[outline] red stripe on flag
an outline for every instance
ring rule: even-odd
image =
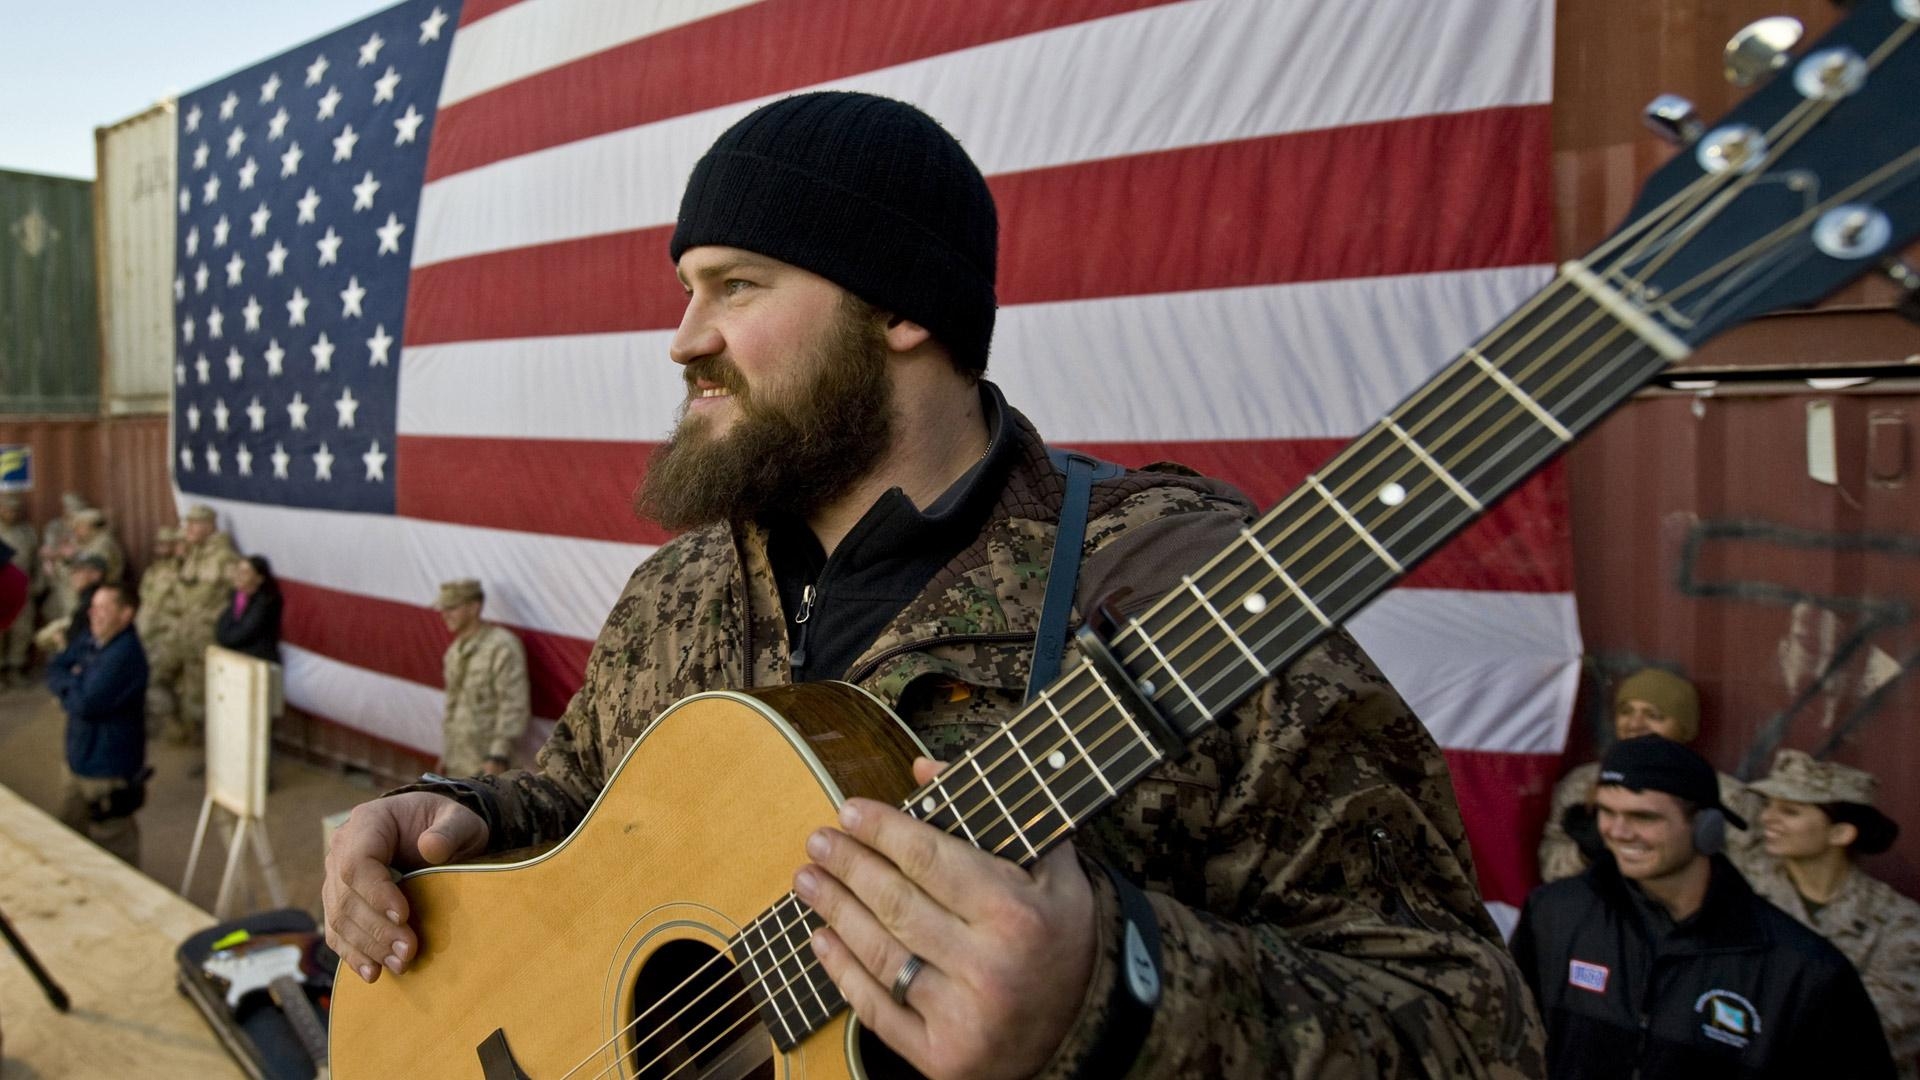
[[[438,689],[443,687],[442,658],[451,639],[439,613],[421,604],[415,605],[360,595],[281,578],[285,607],[282,636],[286,642],[340,662]],[[519,627],[510,627],[526,648],[534,716],[557,719],[580,684],[592,642]]]
[[[1485,900],[1521,906],[1532,887],[1538,883],[1537,849],[1561,763],[1560,754],[1520,754],[1489,751],[1444,749],[1444,753],[1473,853],[1481,891]]]
[[[404,516],[493,528],[657,545],[670,535],[651,522],[634,518],[629,506],[653,444],[403,436],[399,437],[398,510]],[[1416,587],[1540,593],[1570,591],[1570,541],[1563,483],[1550,473],[1526,483],[1409,575],[1405,584]],[[1270,507],[1346,443],[1337,439],[1078,444],[1099,456],[1134,466],[1171,459],[1236,485],[1263,507]]]
[[[999,295],[1001,305],[1539,264],[1553,261],[1546,171],[1536,167],[1548,152],[1550,112],[1530,105],[1256,139],[1057,167],[991,179],[1002,220]],[[405,340],[408,345],[673,328],[686,302],[666,256],[673,226],[663,226],[477,255],[416,268],[410,281]],[[1501,198],[1487,197],[1487,176],[1505,177]]]
[[[426,173],[428,182],[523,154],[685,114],[798,89],[941,54],[1166,3],[1170,0],[1054,0],[1041,4],[987,4],[932,0],[768,0],[618,45],[447,106],[437,115]],[[463,26],[508,4],[470,0]],[[742,48],[751,42],[779,42],[778,47]]]
[[[464,0],[458,26],[463,28],[469,26],[490,15],[524,2],[524,0]]]

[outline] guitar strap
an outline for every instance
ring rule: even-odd
[[[1030,702],[1059,675],[1086,530],[1093,482],[1120,476],[1124,467],[1074,451],[1051,447],[1047,451],[1056,469],[1067,478],[1039,626],[1036,635],[1026,699]]]

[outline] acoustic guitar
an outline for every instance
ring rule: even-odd
[[[426,949],[404,978],[336,983],[331,1044],[332,1073],[340,1079],[422,1077],[553,1080],[891,1076],[911,1073],[862,1032],[807,945],[819,921],[788,889],[806,837],[852,795],[884,799],[982,848],[1029,865],[1565,447],[1661,369],[1724,328],[1767,311],[1809,303],[1893,257],[1920,228],[1920,0],[1860,0],[1851,16],[1711,128],[1663,98],[1652,111],[1686,148],[1650,179],[1626,224],[1493,329],[1151,608],[1103,640],[1083,632],[1059,680],[925,787],[913,787],[908,763],[921,748],[906,727],[858,687],[833,683],[694,695],[659,717],[631,749],[578,829],[550,852],[519,864],[425,869],[402,880]]]

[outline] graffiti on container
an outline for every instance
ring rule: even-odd
[[[1824,556],[1877,555],[1920,559],[1920,538],[1893,534],[1820,532],[1765,521],[1723,520],[1697,522],[1687,536],[1678,563],[1677,586],[1683,595],[1701,599],[1723,599],[1791,609],[1794,630],[1783,643],[1781,660],[1791,685],[1805,679],[1791,699],[1759,729],[1736,774],[1748,780],[1763,771],[1795,720],[1818,699],[1837,700],[1843,690],[1859,694],[1851,708],[1832,720],[1825,740],[1814,753],[1826,757],[1879,710],[1892,692],[1920,665],[1920,648],[1896,659],[1871,644],[1876,636],[1914,621],[1915,605],[1904,597],[1820,593],[1773,581],[1746,579],[1708,580],[1700,574],[1702,550],[1712,542],[1745,541],[1819,553]],[[1862,676],[1849,677],[1856,659],[1863,665]]]

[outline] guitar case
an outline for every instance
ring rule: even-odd
[[[266,991],[245,996],[237,1010],[228,1008],[225,987],[204,973],[203,966],[217,943],[243,930],[253,935],[284,933],[318,933],[314,918],[305,910],[289,908],[263,912],[218,924],[187,938],[176,950],[178,989],[193,1002],[237,1064],[253,1080],[313,1080],[317,1071],[312,1057],[304,1047],[287,1017]],[[337,957],[322,940],[315,940],[312,966],[318,973],[304,985],[305,994],[323,1020],[327,1017]]]

